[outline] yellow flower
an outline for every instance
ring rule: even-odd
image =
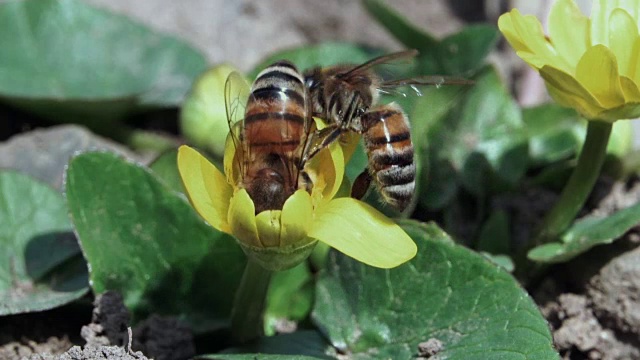
[[[640,114],[640,39],[638,27],[640,20],[640,0],[594,0],[591,18],[584,16],[573,0],[558,0],[553,4],[548,21],[548,38],[544,34],[540,22],[533,16],[524,16],[516,9],[501,16],[498,22],[500,30],[520,57],[539,72],[545,81],[549,94],[561,105],[574,108],[587,119],[611,122],[621,119],[637,118]]]
[[[247,255],[268,270],[283,270],[297,265],[309,255],[318,240],[368,265],[383,268],[393,268],[413,258],[417,250],[415,243],[399,226],[369,205],[351,198],[334,198],[343,180],[345,157],[341,147],[337,143],[322,151],[308,164],[307,169],[313,182],[311,194],[304,190],[298,190],[285,201],[282,210],[267,210],[255,215],[255,206],[247,191],[238,186],[240,174],[234,161],[236,150],[232,141],[227,140],[224,159],[224,175],[198,152],[187,146],[180,146],[178,153],[178,167],[189,198],[196,211],[214,228],[234,236]]]

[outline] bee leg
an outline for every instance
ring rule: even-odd
[[[369,171],[365,170],[356,178],[353,184],[351,192],[351,197],[358,200],[363,198],[366,194],[370,187],[372,181],[372,177]]]
[[[317,131],[312,135],[313,139],[309,143],[309,148],[305,150],[305,153],[303,157],[303,163],[314,157],[318,152],[327,147],[332,143],[337,140],[344,131],[341,127],[335,126],[330,126]]]

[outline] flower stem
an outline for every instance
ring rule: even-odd
[[[271,278],[272,272],[263,268],[258,264],[250,259],[248,259],[238,290],[237,290],[231,315],[232,336],[234,341],[238,343],[244,343],[255,339],[259,337],[263,334],[263,317],[266,304],[266,298]]]
[[[576,166],[562,192],[559,199],[551,210],[544,218],[537,237],[535,237],[535,243],[531,243],[531,247],[556,240],[558,236],[568,228],[584,205],[596,182],[606,155],[606,150],[613,123],[598,121],[589,121],[586,138]]]

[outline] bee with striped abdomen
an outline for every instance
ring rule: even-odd
[[[304,73],[305,86],[307,87],[312,115],[322,118],[329,123],[328,127],[313,133],[305,154],[306,158],[311,158],[319,151],[338,139],[347,132],[355,132],[363,135],[365,147],[368,157],[368,167],[355,181],[352,190],[352,197],[362,198],[373,181],[386,203],[401,211],[411,202],[415,188],[416,167],[414,161],[414,150],[410,134],[410,127],[407,117],[398,104],[377,105],[380,93],[392,93],[400,86],[409,86],[416,90],[415,86],[425,85],[466,84],[471,82],[460,78],[437,76],[425,76],[386,81],[374,72],[374,66],[415,57],[418,51],[410,50],[381,56],[359,65],[339,65],[328,67],[316,67]]]
[[[294,65],[286,61],[280,61],[269,66],[259,73],[249,91],[241,88],[247,84],[238,73],[232,73],[227,80],[225,88],[225,99],[232,140],[236,149],[235,164],[239,170],[239,186],[245,189],[254,202],[256,214],[266,210],[281,210],[285,201],[298,189],[304,189],[310,193],[312,185],[311,180],[304,170],[306,159],[301,152],[305,149],[310,129],[310,119],[307,107],[307,91],[303,82],[303,78]],[[239,105],[246,103],[243,112]]]

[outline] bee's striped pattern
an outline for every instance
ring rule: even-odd
[[[291,154],[297,149],[304,132],[307,113],[306,106],[306,95],[302,77],[294,65],[286,61],[281,61],[273,64],[259,73],[251,88],[251,94],[246,107],[244,122],[244,136],[247,140],[252,153],[269,153],[273,152]]]
[[[247,191],[254,202],[256,215],[265,210],[281,210],[287,198],[300,188],[311,191],[311,184],[307,175],[302,172],[302,164],[299,164],[308,126],[307,122],[306,93],[302,77],[294,65],[286,61],[278,61],[259,73],[251,88],[251,92],[247,102],[240,139],[243,146],[242,160],[244,172],[242,185]]]
[[[396,209],[404,209],[411,201],[415,188],[416,169],[414,161],[414,150],[410,135],[409,123],[406,116],[397,104],[393,104],[377,107],[362,116],[363,138],[369,161],[369,172],[385,201]]]

